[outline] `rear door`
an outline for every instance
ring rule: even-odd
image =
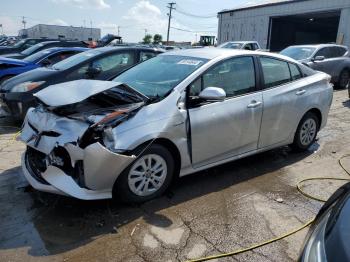
[[[300,118],[300,113],[302,110],[298,107],[299,100],[306,96],[308,91],[304,88],[305,82],[297,65],[281,60],[275,58],[262,56],[260,58],[264,88],[262,93],[264,105],[262,121],[259,142],[259,148],[262,148],[277,144],[282,143],[290,138],[297,126]]]
[[[228,59],[213,66],[208,70],[189,87],[189,97],[188,102],[191,134],[192,156],[193,167],[199,167],[208,164],[214,163],[221,160],[257,149],[258,140],[262,113],[262,96],[261,92],[257,90],[257,76],[255,72],[256,64],[253,56],[242,56]],[[225,100],[220,102],[205,102],[196,104],[200,91],[207,87],[219,87],[225,90],[227,96]]]

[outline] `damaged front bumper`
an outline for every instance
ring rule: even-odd
[[[22,158],[22,167],[24,175],[30,184],[35,188],[41,191],[70,196],[80,199],[86,200],[103,199],[111,198],[114,183],[119,175],[136,157],[118,154],[111,151],[98,142],[93,143],[82,149],[78,145],[79,140],[88,128],[88,124],[80,121],[58,116],[49,112],[42,110],[38,109],[30,109],[25,120],[20,139],[27,144],[27,149]]]

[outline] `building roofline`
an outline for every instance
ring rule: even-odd
[[[41,25],[48,26],[62,27],[73,28],[77,28],[81,29],[81,28],[90,30],[93,29],[93,30],[96,29],[101,30],[101,28],[95,28],[79,26],[62,25],[58,25],[46,24],[40,23],[38,24],[37,24],[31,27],[30,28],[36,27]],[[19,29],[22,30],[30,29],[28,28],[24,29]]]
[[[288,4],[299,2],[310,1],[308,0],[285,0],[283,1],[277,2],[273,2],[260,4],[247,6],[239,7],[231,9],[225,9],[219,12],[218,11],[218,15],[226,13],[241,11],[249,10],[259,8],[269,7],[272,6]]]

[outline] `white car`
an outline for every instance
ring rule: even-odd
[[[38,190],[71,196],[81,199],[101,199],[116,196],[124,201],[141,202],[162,195],[175,176],[183,176],[240,158],[285,145],[291,145],[298,150],[305,150],[314,142],[318,131],[325,126],[333,95],[333,89],[328,75],[311,69],[287,57],[269,53],[214,48],[210,49],[191,49],[164,53],[124,72],[113,81],[79,80],[51,86],[35,94],[41,105],[28,111],[20,138],[28,145],[23,157],[22,164],[24,175],[32,186]]]

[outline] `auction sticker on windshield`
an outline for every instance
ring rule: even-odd
[[[191,65],[196,66],[200,64],[201,63],[203,62],[199,60],[197,60],[185,59],[180,61],[176,64],[189,65]]]

